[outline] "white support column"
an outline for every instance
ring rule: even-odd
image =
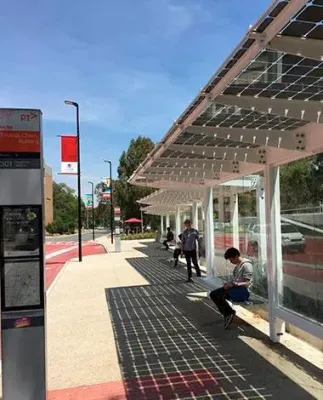
[[[207,277],[211,277],[215,275],[215,270],[214,259],[215,261],[214,252],[214,229],[213,206],[213,188],[209,187],[205,189],[204,197],[205,219],[205,246],[207,273]]]
[[[280,190],[279,167],[267,166],[265,170],[266,205],[266,218],[268,223],[266,224],[267,242],[267,269],[269,318],[270,330],[270,339],[275,343],[279,342],[281,337],[285,331],[285,323],[281,320],[275,317],[275,311],[279,306],[279,299],[283,293],[282,260],[281,232],[280,199]]]
[[[175,220],[175,224],[176,238],[177,240],[178,236],[182,231],[181,217],[180,208],[177,208],[176,211]]]
[[[168,212],[166,215],[166,228],[170,227],[170,215]]]
[[[238,211],[239,213],[238,204],[238,194],[236,193],[232,193],[230,197],[231,218],[231,220],[233,231],[233,247],[237,248],[238,249],[240,248],[239,237],[239,218]]]
[[[266,224],[266,203],[265,194],[264,179],[261,177],[259,177],[256,189],[256,200],[257,220],[257,224],[259,224],[260,230],[257,235],[258,241],[258,260],[261,262],[266,262],[267,258],[267,247]]]
[[[162,215],[159,217],[161,218],[160,222],[161,236],[163,236],[164,230],[164,216]]]
[[[184,224],[184,221],[187,219],[189,219],[189,217],[187,213],[185,212],[183,212],[182,215],[182,224]]]
[[[198,204],[197,202],[193,202],[192,209],[192,224],[195,229],[198,229]]]

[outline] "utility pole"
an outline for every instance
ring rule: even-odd
[[[65,100],[65,104],[74,106],[76,109],[76,122],[77,144],[77,153],[78,157],[77,162],[77,166],[78,170],[77,172],[78,202],[78,248],[79,262],[82,262],[82,217],[81,204],[82,206],[81,199],[81,171],[80,148],[80,124],[79,111],[79,107],[78,103],[73,101]]]
[[[104,162],[108,163],[110,168],[110,190],[111,190],[110,197],[110,217],[111,235],[111,244],[113,244],[114,230],[114,216],[113,197],[113,193],[112,174],[112,162],[108,160],[104,160]]]

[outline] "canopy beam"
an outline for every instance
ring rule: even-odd
[[[235,173],[239,173],[240,169],[240,165],[238,161],[216,160],[187,159],[183,160],[182,159],[171,158],[166,166],[153,166],[146,169],[147,173],[154,172],[161,172],[166,171],[169,175],[172,172],[179,171],[183,172],[187,171],[194,172],[195,170],[204,171],[224,172]]]
[[[310,38],[300,37],[296,37],[284,36],[278,35],[269,42],[267,46],[269,49],[277,51],[287,53],[306,58],[308,58],[319,61],[323,61],[323,52],[322,41]]]

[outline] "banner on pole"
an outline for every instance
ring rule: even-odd
[[[115,216],[119,216],[121,213],[120,207],[114,207],[114,214]]]
[[[74,175],[78,173],[78,169],[77,140],[77,136],[61,136],[61,174],[69,174]]]
[[[86,195],[85,207],[88,211],[89,210],[93,208],[93,203],[92,194],[86,194],[85,197]]]
[[[100,193],[102,198],[106,200],[111,198],[111,182],[110,178],[104,178],[102,179],[101,180],[101,188]]]

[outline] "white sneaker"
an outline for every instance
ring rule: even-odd
[[[224,325],[224,329],[227,330],[232,323],[236,314],[235,310],[234,312],[233,310],[232,314],[229,315],[225,317]]]

